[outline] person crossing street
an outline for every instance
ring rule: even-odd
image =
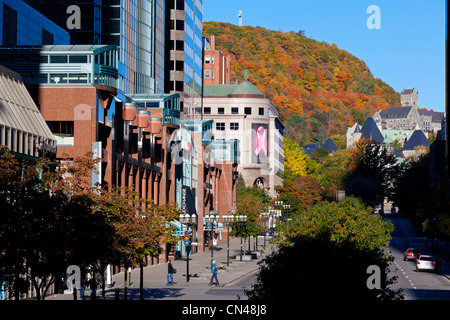
[[[213,285],[213,279],[215,279],[215,282],[216,286],[219,286],[218,273],[218,267],[215,260],[213,260],[212,268],[211,270],[212,274],[209,285]]]

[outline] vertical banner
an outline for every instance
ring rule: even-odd
[[[252,163],[263,164],[268,164],[268,124],[253,123],[252,126]]]
[[[98,162],[92,172],[92,186],[93,188],[97,184],[101,185],[102,169],[102,163]],[[102,158],[102,145],[101,141],[94,141],[96,142],[92,142],[92,145],[93,159],[98,158]]]

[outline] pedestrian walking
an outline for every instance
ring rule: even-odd
[[[91,298],[92,300],[96,300],[96,296],[97,282],[95,278],[96,277],[92,277],[89,282],[89,286],[91,290]]]
[[[86,282],[86,278],[84,276],[81,278],[80,287],[80,297],[83,301],[85,298]]]
[[[172,285],[174,284],[173,279],[173,274],[176,273],[176,269],[172,266],[172,264],[170,260],[168,260],[168,267],[167,280],[167,284],[165,285]]]
[[[217,276],[218,274],[218,267],[215,260],[213,260],[212,268],[211,270],[212,274],[209,286],[213,285],[213,279],[215,279],[215,285],[218,286],[219,286],[219,281]]]

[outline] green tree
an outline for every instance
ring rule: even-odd
[[[323,191],[317,180],[313,177],[308,175],[308,176],[297,177],[294,181],[284,180],[282,186],[277,186],[276,189],[279,195],[277,199],[272,201],[272,205],[276,200],[280,200],[284,203],[290,205],[290,218],[298,213],[301,213],[321,200]]]
[[[246,239],[249,237],[254,237],[260,234],[262,231],[259,214],[266,211],[271,198],[264,189],[253,186],[249,187],[242,187],[237,189],[236,196],[236,215],[247,215],[247,221],[242,226],[242,237]],[[234,236],[241,236],[241,223],[234,223],[230,234]]]
[[[321,186],[324,190],[325,196],[330,199],[334,199],[336,194],[336,190],[345,190],[346,182],[349,170],[350,153],[348,149],[339,150],[334,152],[332,156],[324,158],[318,170],[317,178]]]
[[[389,258],[379,249],[388,245],[393,228],[391,223],[382,221],[380,217],[370,214],[370,210],[360,200],[348,196],[342,203],[328,202],[322,202],[308,209],[306,213],[297,216],[290,224],[289,229],[285,229],[285,239],[279,243],[279,250],[275,251],[261,262],[256,283],[246,293],[250,300],[264,300],[289,302],[294,301],[308,301],[321,299],[337,301],[360,301],[402,299],[401,291],[395,291],[388,287],[396,281],[395,277],[389,278]],[[381,289],[369,289],[367,285],[367,268],[372,265],[380,267]],[[294,297],[291,290],[286,290],[287,280],[290,288],[296,288]]]
[[[349,171],[349,178],[347,186],[347,193],[362,197],[366,202],[370,203],[374,201],[382,201],[386,197],[391,198],[395,188],[396,182],[402,171],[402,165],[398,163],[396,157],[392,154],[388,153],[387,149],[381,145],[370,139],[361,139],[355,145],[351,152]]]

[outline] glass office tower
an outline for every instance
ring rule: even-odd
[[[164,50],[164,4],[163,0],[110,0],[104,2],[102,6],[102,29],[101,44],[116,44],[119,48],[119,73],[121,77],[119,81],[119,89],[126,94],[158,94],[164,92],[164,76],[163,72]]]
[[[21,0],[0,0],[0,46],[7,47],[12,47],[20,45],[40,45],[63,44],[69,44],[70,38],[68,32],[58,26],[45,16],[37,11]]]
[[[164,74],[163,70],[164,58],[164,0],[63,0],[26,0],[28,4],[68,31],[71,37],[71,44],[81,45],[86,44],[94,44],[115,45],[119,48],[118,61],[119,77],[118,90],[124,94],[159,94],[164,93]],[[69,5],[77,5],[81,11],[81,29],[67,29],[67,20],[72,14],[65,11]]]
[[[200,119],[201,115],[202,73],[202,31],[203,9],[202,4],[203,0],[166,0],[166,57],[165,88],[167,93],[180,93],[181,99],[182,119]]]

